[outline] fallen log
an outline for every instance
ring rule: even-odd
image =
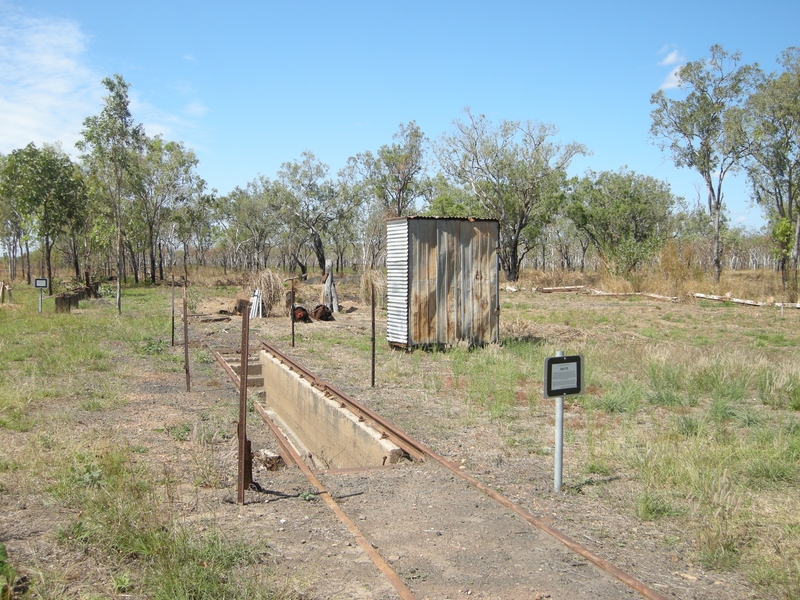
[[[777,302],[774,304],[776,307],[783,308],[793,308],[800,309],[800,302],[798,303],[783,303]]]
[[[593,288],[586,288],[594,295],[608,297],[625,297],[636,296],[645,297],[660,301],[679,302],[679,298],[660,295],[659,294],[638,292],[618,293],[606,292]]]
[[[693,295],[695,298],[726,302],[730,302],[732,303],[759,307],[768,306],[769,304],[765,302],[758,302],[751,300],[741,299],[728,296],[709,295],[700,293],[694,293]]]
[[[543,287],[537,287],[535,291],[541,293],[552,293],[567,292],[580,291],[586,289],[586,286],[581,285],[577,286],[566,286],[545,288]]]
[[[642,293],[642,297],[643,296],[657,300],[664,301],[675,302],[675,303],[679,302],[679,297],[674,297],[664,296],[656,294],[650,293]]]

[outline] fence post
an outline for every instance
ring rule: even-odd
[[[172,288],[171,293],[172,299],[172,308],[171,331],[171,346],[174,347],[175,345],[175,293],[174,286],[175,282],[173,273],[171,278]]]
[[[371,387],[375,388],[376,339],[375,308],[375,298],[374,281],[371,285]]]
[[[184,280],[183,292],[183,296],[184,344],[185,371],[186,375],[186,386],[187,392],[191,391],[190,386],[190,376],[189,353],[188,319],[187,298],[187,292],[188,280]]]
[[[293,277],[292,281],[291,286],[291,346],[295,348],[295,280]]]
[[[240,368],[239,403],[239,420],[237,429],[238,441],[238,469],[237,502],[243,505],[245,501],[245,491],[251,482],[252,474],[252,466],[248,469],[246,463],[250,459],[246,425],[247,403],[247,395],[249,352],[249,325],[250,305],[248,301],[246,305],[242,307],[242,334]]]

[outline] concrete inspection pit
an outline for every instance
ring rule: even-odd
[[[264,385],[264,401],[267,413],[310,467],[326,469],[349,469],[391,465],[410,459],[409,454],[390,438],[388,434],[373,427],[372,420],[364,417],[357,408],[353,410],[352,402],[344,402],[341,393],[334,392],[326,385],[319,385],[315,379],[310,379],[293,364],[287,364],[287,358],[261,349],[259,359]]]

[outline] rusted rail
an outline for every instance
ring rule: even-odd
[[[280,454],[287,464],[296,464],[309,481],[317,490],[318,494],[346,527],[362,549],[366,553],[383,576],[391,583],[401,600],[418,600],[392,568],[364,536],[355,524],[342,510],[325,487],[313,473],[286,439],[260,404],[256,402],[255,406],[264,421],[272,430],[281,450]],[[241,385],[241,379],[226,362],[219,352],[209,347],[217,360],[227,372],[239,390],[247,387]],[[246,373],[248,356],[242,356],[242,372]]]
[[[666,600],[666,597],[631,576],[547,523],[536,517],[477,479],[464,472],[459,465],[439,455],[423,444],[415,440],[396,427],[313,373],[263,340],[258,342],[269,352],[309,381],[312,385],[341,400],[343,406],[371,421],[375,429],[384,433],[398,445],[420,460],[427,457],[439,463],[503,506],[512,511],[536,527],[562,543],[568,548],[581,556],[622,583],[650,600]],[[314,476],[298,456],[298,466],[304,471]]]
[[[424,459],[426,452],[417,441],[396,428],[390,423],[354,399],[325,380],[319,377],[268,343],[259,339],[259,343],[263,346],[265,350],[274,356],[282,363],[298,373],[314,387],[320,390],[327,396],[338,400],[341,407],[349,410],[358,417],[409,454],[415,460],[420,461]]]

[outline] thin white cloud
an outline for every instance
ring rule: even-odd
[[[31,16],[22,9],[0,0],[0,152],[5,154],[33,142],[38,145],[61,142],[63,149],[74,156],[78,153],[73,145],[81,138],[84,118],[100,113],[107,90],[100,83],[108,73],[100,73],[91,67],[88,47],[89,41],[78,22],[64,19]],[[209,112],[208,108],[193,96],[197,93],[188,82],[178,82],[178,92],[188,97],[184,108],[178,113],[168,112],[146,101],[134,84],[129,91],[130,107],[135,120],[143,123],[148,136],[160,134],[169,139],[203,136],[197,120]],[[193,60],[192,55],[185,55],[186,60]]]
[[[673,64],[681,63],[685,61],[685,59],[681,53],[676,49],[668,54],[658,65],[664,66],[675,65]]]
[[[188,53],[183,56],[183,57],[185,60],[190,61],[195,63],[199,63],[199,61],[190,53]]]
[[[685,57],[679,50],[675,44],[666,44],[656,53],[659,55],[667,54],[658,64],[660,66],[670,66],[675,65],[659,87],[662,90],[679,88],[681,82],[678,74],[680,69],[685,63]]]
[[[666,89],[674,89],[680,87],[681,81],[679,75],[679,70],[684,65],[679,65],[671,70],[671,71],[662,83],[659,89],[665,90]]]
[[[184,113],[191,117],[201,117],[205,115],[209,110],[203,103],[197,100],[192,100],[184,109]]]
[[[79,139],[83,121],[88,116],[95,113],[102,101],[103,89],[100,82],[102,77],[93,71],[86,58],[86,38],[78,24],[71,20],[33,18],[25,15],[9,4],[0,4],[0,133],[0,152],[6,153],[35,141],[37,145],[61,141],[66,152],[74,153],[74,143]]]

